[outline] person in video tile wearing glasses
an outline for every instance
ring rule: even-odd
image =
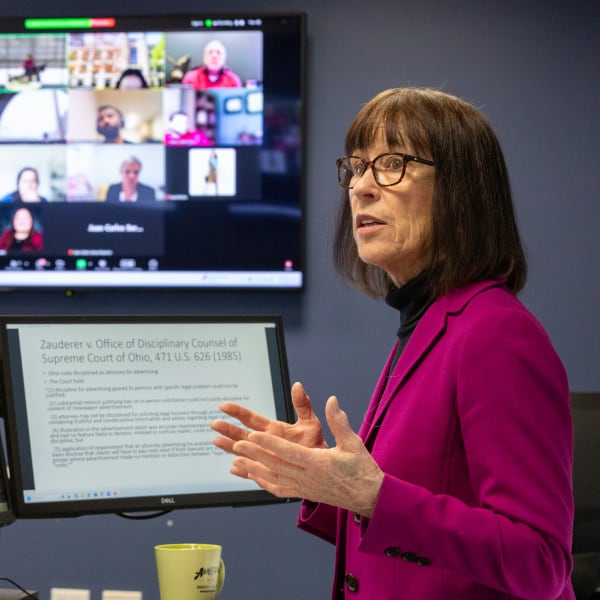
[[[344,190],[337,227],[334,258],[338,271],[369,294],[383,299],[400,314],[400,326],[358,434],[353,432],[336,396],[328,398],[324,412],[335,443],[328,447],[310,400],[299,382],[291,390],[298,421],[293,425],[270,420],[229,402],[220,406],[224,413],[240,421],[243,427],[224,421],[213,422],[218,447],[235,455],[231,473],[253,480],[278,497],[303,497],[299,527],[337,545],[333,598],[436,600],[575,599],[570,581],[573,502],[571,486],[572,430],[566,373],[545,330],[516,296],[526,281],[526,263],[515,219],[507,171],[499,142],[487,120],[467,102],[437,90],[401,88],[382,92],[362,108],[346,133],[345,156],[337,161],[339,182]]]

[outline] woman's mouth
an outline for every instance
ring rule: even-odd
[[[363,215],[357,217],[356,221],[356,225],[357,229],[360,229],[372,227],[385,224],[383,222],[371,216]]]

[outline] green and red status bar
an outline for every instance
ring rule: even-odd
[[[25,29],[30,30],[74,29],[107,29],[114,28],[116,23],[116,18],[107,17],[105,18],[33,18],[25,19],[24,23]]]

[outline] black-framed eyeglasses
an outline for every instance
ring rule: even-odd
[[[368,167],[371,167],[375,181],[379,185],[383,187],[391,186],[398,183],[403,179],[408,161],[416,162],[430,166],[435,166],[433,161],[408,154],[402,153],[384,153],[369,161],[359,157],[353,156],[345,156],[336,160],[338,175],[338,179],[340,186],[346,189],[350,189],[354,187],[366,171]]]

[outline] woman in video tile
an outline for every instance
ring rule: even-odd
[[[142,163],[138,158],[131,156],[123,161],[120,168],[121,182],[110,185],[107,192],[106,198],[106,202],[112,203],[125,202],[153,202],[155,199],[155,190],[151,187],[139,182],[139,175],[142,168]]]
[[[34,224],[34,218],[32,212],[27,207],[18,207],[12,214],[9,226],[4,230],[0,236],[0,250],[11,251],[38,251],[42,249],[43,245],[43,237],[41,232],[36,230]]]
[[[17,189],[0,198],[0,202],[45,202],[48,200],[39,194],[39,175],[37,170],[32,167],[28,166],[21,169],[17,176]]]

